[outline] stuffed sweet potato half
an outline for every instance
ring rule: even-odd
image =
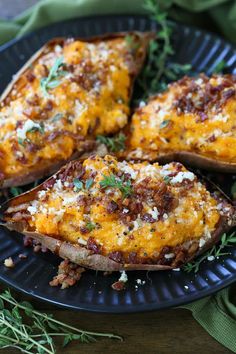
[[[59,38],[52,40],[38,51],[15,76],[13,81],[2,94],[0,106],[0,186],[5,187],[26,184],[49,173],[77,155],[93,147],[94,136],[98,134],[106,134],[115,133],[125,126],[129,112],[129,104],[134,80],[142,66],[151,33],[132,33],[120,33],[84,40]]]
[[[204,184],[200,182],[194,174],[186,169],[182,164],[173,162],[163,166],[156,164],[118,162],[116,158],[108,155],[103,158],[94,155],[83,161],[72,161],[53,176],[36,188],[9,201],[2,206],[2,222],[7,228],[18,231],[41,242],[45,246],[63,258],[67,258],[73,262],[89,268],[106,271],[119,270],[148,269],[152,270],[176,268],[182,265],[218,241],[223,232],[235,225],[235,209],[230,203],[214,192],[209,192]]]
[[[151,98],[146,105],[143,101],[140,108],[135,113],[132,118],[127,139],[128,158],[143,160],[157,160],[163,163],[171,161],[178,161],[204,168],[217,170],[224,172],[236,172],[236,94],[236,75],[221,75],[209,77],[202,74],[198,77],[194,78],[186,77],[174,83],[170,84],[165,92]]]

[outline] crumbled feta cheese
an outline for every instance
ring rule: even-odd
[[[123,209],[123,213],[126,213],[124,214],[129,213],[129,209],[125,208]]]
[[[54,49],[57,54],[58,52],[58,54],[62,52],[62,47],[59,45],[55,45]]]
[[[123,271],[122,270],[121,275],[118,281],[120,281],[126,283],[128,281],[128,277],[125,271]]]
[[[43,198],[46,194],[46,191],[44,190],[42,190],[38,192],[38,196],[39,198]]]
[[[60,179],[57,179],[54,185],[54,189],[59,190],[57,191],[61,191],[63,188],[63,187],[62,183]]]
[[[153,219],[157,220],[159,215],[159,211],[158,211],[157,207],[154,207],[153,209],[149,211],[149,212]]]
[[[80,237],[78,240],[78,243],[83,245],[87,245],[87,241]]]
[[[139,104],[140,109],[141,108],[145,106],[146,106],[146,105],[145,101],[140,101]]]
[[[208,261],[212,261],[216,258],[212,255],[210,256],[208,256],[207,259]]]
[[[86,111],[87,107],[83,104],[77,99],[76,101],[75,99],[75,114],[77,118],[79,117]]]
[[[27,119],[24,123],[23,127],[22,128],[18,128],[16,132],[17,133],[17,137],[23,140],[27,139],[26,138],[26,133],[33,128],[39,128],[40,130],[41,126],[37,123],[36,123],[30,119]]]
[[[38,211],[38,202],[36,201],[32,201],[31,204],[27,209],[31,215],[35,215]]]
[[[173,253],[168,253],[170,254],[166,254],[163,256],[167,259],[170,259],[175,257],[175,254]]]
[[[178,174],[171,179],[171,183],[173,184],[178,183],[183,183],[181,182],[185,179],[189,179],[187,180],[193,181],[195,177],[195,176],[192,172],[186,171],[188,172],[178,172]]]
[[[125,173],[130,174],[131,178],[134,179],[137,177],[138,172],[136,171],[127,164],[128,163],[124,161],[120,163],[118,163],[118,167],[121,171]]]
[[[13,268],[14,267],[14,263],[11,257],[10,257],[4,260],[4,266],[8,267],[9,268]]]
[[[205,245],[206,241],[204,238],[200,238],[199,243],[199,247],[201,248]]]
[[[71,196],[63,196],[63,200],[62,202],[63,206],[67,206],[66,205],[75,203],[78,198],[78,195],[75,195]]]

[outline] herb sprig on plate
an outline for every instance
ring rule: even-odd
[[[173,30],[172,26],[167,19],[167,12],[162,9],[156,0],[146,0],[144,4],[145,9],[150,13],[151,19],[158,23],[159,29],[156,35],[156,39],[151,40],[149,46],[147,62],[138,80],[138,83],[143,93],[142,99],[145,99],[149,96],[165,89],[169,81],[176,80],[191,70],[191,64],[182,64],[171,62],[171,56],[175,53],[171,43],[171,37]]]
[[[71,341],[75,340],[86,343],[95,342],[97,338],[101,337],[122,340],[122,337],[109,333],[92,332],[79,329],[57,320],[50,314],[43,313],[36,310],[33,307],[30,303],[25,301],[19,302],[12,296],[10,291],[7,290],[0,294],[0,348],[14,348],[19,350],[24,353],[31,354],[56,354],[56,349],[53,341],[56,337],[63,339],[63,346],[68,345]]]
[[[183,266],[183,270],[187,272],[192,272],[197,273],[203,261],[207,260],[211,256],[212,260],[221,256],[227,255],[231,253],[229,252],[222,251],[227,247],[234,245],[232,244],[236,245],[236,233],[234,232],[228,235],[224,233],[221,238],[220,244],[218,245],[213,246],[209,251],[205,252],[202,256],[198,257],[195,261],[188,263],[187,264]]]
[[[43,93],[47,98],[48,94],[48,90],[51,89],[55,88],[61,84],[61,77],[65,76],[69,72],[62,70],[62,68],[64,64],[64,58],[62,57],[59,58],[57,58],[54,64],[51,68],[47,77],[41,79],[40,84],[41,89],[42,89]]]
[[[96,139],[99,142],[106,145],[110,152],[116,152],[121,151],[125,149],[125,145],[126,137],[123,133],[119,133],[119,134],[113,137],[108,137],[100,135],[97,136]]]

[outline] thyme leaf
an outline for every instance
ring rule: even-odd
[[[187,264],[183,266],[183,270],[187,272],[192,272],[197,273],[202,263],[210,257],[215,257],[212,259],[219,257],[229,254],[231,253],[223,251],[225,248],[230,246],[234,244],[236,244],[236,233],[234,232],[232,233],[228,235],[224,233],[221,238],[220,244],[218,245],[213,246],[210,250],[205,253],[200,257],[198,257],[195,261],[188,263]]]
[[[231,194],[234,200],[235,198],[236,200],[236,181],[232,184],[231,189]]]
[[[96,139],[99,142],[106,145],[111,152],[116,152],[121,151],[125,149],[125,145],[126,137],[123,133],[119,133],[118,135],[111,138],[112,137],[107,137],[100,135],[97,136]]]
[[[25,353],[32,354],[38,353],[43,354],[55,354],[56,350],[54,342],[54,339],[58,337],[63,339],[63,346],[68,345],[71,341],[76,340],[85,343],[93,342],[100,337],[122,340],[122,337],[109,333],[105,333],[86,331],[69,325],[56,319],[50,314],[39,312],[27,301],[19,302],[12,296],[10,291],[7,290],[0,294],[0,348],[13,348]]]
[[[93,231],[96,227],[96,224],[90,221],[91,222],[87,222],[86,224],[86,228],[89,232]]]
[[[111,174],[107,176],[105,175],[103,175],[104,179],[100,181],[100,185],[102,189],[105,189],[110,187],[113,188],[117,188],[121,191],[123,198],[129,197],[133,192],[132,185],[130,180],[126,181],[124,180],[124,176],[123,176],[120,178],[117,177],[113,174]]]
[[[64,58],[62,57],[56,59],[54,64],[51,68],[47,77],[42,78],[40,82],[40,86],[45,97],[46,96],[47,98],[48,94],[48,90],[51,89],[55,88],[60,85],[61,81],[61,77],[66,75],[68,73],[65,71],[60,69],[63,67],[64,63]]]
[[[213,73],[216,74],[222,73],[223,70],[227,67],[227,63],[223,60],[219,61],[213,70]]]
[[[10,189],[10,193],[15,197],[23,193],[23,190],[19,187],[11,187]]]
[[[173,26],[167,21],[167,12],[162,9],[156,0],[146,0],[144,4],[145,9],[150,13],[151,19],[157,22],[159,28],[156,35],[156,39],[150,41],[149,45],[147,62],[138,80],[138,84],[143,94],[142,95],[141,99],[144,100],[149,96],[158,92],[165,90],[169,81],[176,80],[191,70],[191,64],[182,64],[171,62],[171,56],[175,53],[171,43],[171,37],[173,30]]]

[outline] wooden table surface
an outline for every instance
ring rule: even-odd
[[[192,317],[190,311],[182,309],[172,309],[145,313],[129,314],[109,314],[81,312],[61,309],[46,303],[40,302],[12,291],[12,294],[17,296],[17,300],[30,300],[35,308],[54,315],[54,317],[75,327],[87,330],[103,332],[111,332],[120,335],[124,338],[124,342],[108,339],[103,339],[99,340],[95,343],[85,344],[73,342],[65,348],[60,347],[60,342],[56,342],[58,350],[57,354],[75,354],[79,353],[86,354],[102,354],[106,352],[114,354],[168,354],[172,353],[177,354],[195,354],[199,352],[202,354],[226,354],[232,352],[225,348],[210,336]],[[16,350],[4,349],[0,351],[1,354],[15,354]],[[4,289],[4,285],[0,285],[0,292]]]
[[[202,354],[225,354],[232,353],[221,345],[215,340],[193,319],[191,314],[188,310],[178,309],[173,309],[146,313],[132,314],[104,314],[72,311],[60,309],[48,304],[36,301],[31,299],[33,304],[36,308],[52,314],[57,318],[77,327],[93,331],[113,332],[124,337],[124,342],[120,342],[106,339],[90,344],[82,344],[74,342],[67,347],[62,349],[58,341],[58,354],[71,354],[80,353],[87,354],[94,353],[133,354],[167,354],[171,353],[178,354],[194,354],[199,352]],[[0,0],[0,17],[9,18],[16,15],[23,10],[37,2],[37,0]],[[16,353],[16,350],[11,350],[7,349],[0,352],[3,354],[11,354]],[[19,299],[30,299],[20,294],[17,295]],[[4,289],[4,285],[0,285],[0,291]]]

